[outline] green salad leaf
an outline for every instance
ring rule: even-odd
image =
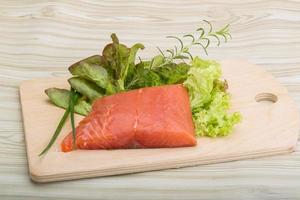
[[[106,89],[109,84],[111,84],[110,81],[109,76],[106,70],[101,65],[102,61],[103,62],[101,57],[97,55],[96,55],[89,57],[74,64],[69,67],[69,70],[72,75],[76,76],[92,81],[101,88]]]
[[[72,88],[79,92],[80,93],[84,96],[86,96],[89,100],[93,101],[97,99],[98,98],[102,97],[105,92],[103,91],[105,90],[99,87],[93,82],[80,77],[73,77],[68,80],[68,81]]]
[[[121,70],[125,68],[125,63],[128,59],[130,53],[130,49],[125,45],[119,43],[119,39],[117,38],[116,34],[113,33],[111,36],[113,42],[106,45],[103,50],[102,52],[103,66],[108,72],[114,80],[118,80],[119,79],[121,74]]]
[[[209,60],[203,60],[196,56],[192,61],[190,70],[188,72],[188,78],[183,82],[184,86],[188,89],[191,106],[193,115],[193,119],[196,130],[196,134],[199,136],[211,136],[209,137],[225,136],[229,134],[232,130],[234,125],[241,120],[241,115],[236,112],[229,114],[228,110],[230,106],[230,95],[226,92],[227,86],[226,81],[221,81],[221,69],[220,64],[215,61]]]
[[[115,81],[115,84],[118,89],[118,91],[122,91],[126,90],[126,88],[125,84],[130,80],[131,80],[135,72],[135,65],[136,55],[139,49],[144,49],[143,45],[139,43],[135,44],[130,48],[123,44],[120,44],[118,38],[114,32],[111,36],[113,42],[105,46],[102,53],[102,57],[104,62],[104,67]]]
[[[71,92],[70,91],[66,89],[53,88],[49,88],[45,90],[45,92],[53,104],[54,104],[59,107],[66,109],[68,109],[69,105],[70,97]],[[92,105],[91,104],[84,96],[81,96],[77,101],[76,105],[74,107],[74,112],[78,113],[78,114],[86,116],[91,110]]]
[[[221,69],[219,63],[215,62],[216,61],[203,60],[198,57],[196,57],[192,60],[190,69],[188,72],[188,77],[184,82],[184,86],[188,88],[190,97],[190,101],[193,112],[196,109],[202,109],[207,103],[211,101],[212,95],[211,97],[211,93],[214,87],[214,82],[215,80],[219,80],[221,77]]]
[[[139,49],[144,49],[144,47],[142,44],[138,43],[137,43],[130,48],[130,52],[128,58],[125,63],[126,63],[124,68],[121,71],[120,77],[118,81],[118,82],[120,85],[121,89],[125,90],[125,83],[126,83],[130,80],[131,80],[134,75],[135,71],[136,71],[135,66],[136,55]]]

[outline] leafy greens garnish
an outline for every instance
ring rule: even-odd
[[[196,56],[191,63],[191,67],[188,73],[187,79],[183,82],[184,86],[188,89],[192,111],[194,124],[195,126],[197,136],[208,136],[212,137],[221,136],[225,136],[229,134],[232,130],[234,125],[239,122],[241,118],[240,114],[236,112],[232,114],[228,114],[228,110],[230,106],[230,95],[226,92],[227,86],[227,82],[221,80],[221,69],[220,64],[215,61],[209,60],[203,60]]]
[[[92,103],[97,99],[107,95],[111,95],[122,91],[126,91],[139,88],[181,83],[187,88],[189,95],[192,112],[197,136],[207,136],[212,137],[228,135],[232,130],[234,125],[239,122],[241,117],[239,113],[228,114],[228,110],[230,106],[230,95],[226,90],[228,86],[226,81],[221,79],[221,69],[220,64],[215,61],[209,60],[203,60],[198,57],[194,57],[190,52],[191,48],[199,45],[207,55],[207,48],[211,45],[212,38],[216,40],[218,47],[223,37],[225,42],[231,37],[228,24],[219,30],[214,31],[210,22],[203,20],[208,26],[208,30],[202,27],[198,28],[195,34],[187,34],[182,37],[168,36],[168,38],[176,39],[180,43],[172,48],[163,51],[158,47],[160,53],[149,60],[143,60],[139,58],[139,62],[135,63],[138,50],[145,49],[141,43],[134,44],[131,48],[121,43],[114,32],[111,36],[112,42],[106,45],[103,50],[101,55],[94,55],[75,63],[68,68],[73,77],[68,80],[71,87],[70,91],[64,89],[52,88],[47,89],[46,93],[55,105],[67,109],[49,144],[42,153],[46,152],[50,148],[60,131],[68,115],[71,114],[71,120],[73,137],[73,142],[75,142],[75,137],[74,112],[82,115],[86,115],[90,112]],[[185,44],[183,39],[190,39],[189,43]]]

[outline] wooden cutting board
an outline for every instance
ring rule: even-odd
[[[198,139],[197,147],[165,149],[138,149],[116,150],[79,150],[68,153],[64,153],[60,151],[59,145],[63,138],[71,129],[69,121],[65,126],[56,143],[44,157],[37,156],[49,141],[64,111],[52,105],[43,91],[49,87],[63,87],[68,88],[66,78],[48,78],[32,80],[23,82],[20,87],[20,93],[23,115],[28,161],[31,178],[38,182],[46,182],[113,175],[149,171],[231,161],[292,152],[296,145],[299,129],[299,115],[297,107],[285,88],[278,83],[272,76],[261,68],[243,61],[228,60],[221,62],[224,78],[229,82],[229,90],[232,95],[232,111],[240,111],[243,117],[243,122],[236,126],[233,133],[229,136],[222,138],[211,138],[203,137]],[[80,120],[82,116],[76,116],[76,123]]]

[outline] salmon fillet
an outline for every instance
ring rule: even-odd
[[[76,146],[80,149],[114,149],[137,148],[159,148],[182,147],[193,146],[197,143],[194,132],[194,128],[187,90],[180,84],[176,85],[172,85],[144,88],[116,94],[111,96],[106,96],[95,101],[90,114],[81,121],[76,129]],[[72,133],[66,136],[61,145],[62,152],[73,151],[73,142]]]

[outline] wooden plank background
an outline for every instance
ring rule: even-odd
[[[229,58],[246,59],[254,63],[262,65],[276,77],[287,87],[291,95],[300,105],[300,1],[250,0],[243,1],[207,0],[203,1],[195,0],[155,0],[123,1],[119,0],[101,1],[84,0],[80,1],[39,1],[35,0],[13,1],[0,0],[0,173],[0,199],[144,199],[292,199],[300,199],[300,144],[295,154],[220,164],[119,176],[46,184],[36,184],[29,180],[18,91],[18,86],[22,80],[40,77],[62,76],[67,74],[66,67],[71,63],[81,58],[98,53],[109,40],[109,33],[114,32],[118,33],[120,40],[126,43],[142,42],[146,47],[141,56],[148,57],[156,53],[155,47],[167,48],[174,42],[165,38],[166,35],[179,35],[191,32],[205,19],[214,22],[216,28],[230,22],[233,40],[220,47],[212,47],[209,51],[209,57],[220,60]],[[204,54],[198,49],[194,53]]]

